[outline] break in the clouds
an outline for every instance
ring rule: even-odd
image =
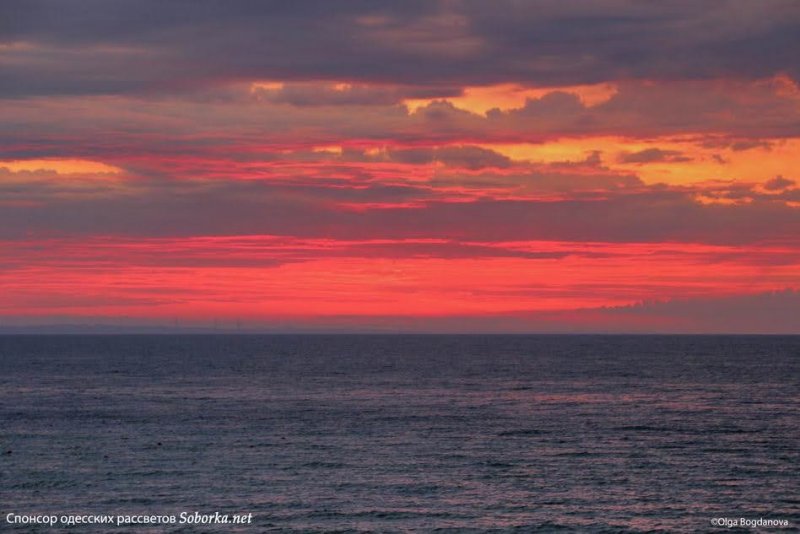
[[[797,324],[779,315],[800,315],[794,290],[800,286],[800,199],[797,171],[800,148],[800,73],[795,56],[800,46],[800,10],[796,2],[460,1],[381,2],[67,1],[7,1],[0,5],[0,316],[16,324],[99,320],[123,324],[228,319],[270,329],[293,328],[531,331],[797,331]]]

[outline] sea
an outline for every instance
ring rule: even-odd
[[[29,532],[680,532],[797,531],[800,527],[800,336],[208,335],[0,336],[0,530]]]

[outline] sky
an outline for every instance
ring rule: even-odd
[[[292,331],[800,333],[800,3],[792,0],[639,1],[605,0],[240,1],[234,0],[5,0],[0,3],[0,327],[60,324],[150,325]]]

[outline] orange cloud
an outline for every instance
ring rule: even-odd
[[[458,108],[481,115],[492,109],[508,110],[522,108],[528,99],[538,99],[555,92],[561,92],[577,96],[582,103],[588,107],[592,107],[607,101],[617,93],[617,87],[611,83],[540,88],[528,87],[518,84],[509,83],[496,85],[465,87],[461,95],[443,99]],[[406,99],[404,102],[412,112],[437,100],[438,99]]]
[[[29,171],[51,171],[61,174],[120,174],[122,170],[114,166],[102,162],[78,159],[28,159],[26,160],[0,160],[0,167],[4,167],[12,172]]]
[[[719,180],[738,180],[756,183],[763,183],[777,175],[793,175],[800,150],[800,139],[796,138],[775,140],[768,144],[757,145],[747,150],[736,149],[734,142],[727,146],[718,146],[708,142],[708,138],[692,136],[636,139],[625,137],[589,137],[565,138],[540,143],[486,144],[482,146],[519,161],[550,163],[580,163],[594,153],[599,153],[599,163],[612,170],[635,174],[646,183],[664,183],[680,185]],[[668,151],[683,155],[679,158],[655,159],[651,161],[629,161],[620,156],[652,150]]]

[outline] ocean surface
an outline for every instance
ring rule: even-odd
[[[117,531],[144,532],[492,532],[682,532],[713,531],[712,518],[778,518],[800,527],[800,337],[719,336],[2,336],[0,349],[0,531],[115,531],[111,527],[9,525],[6,514],[107,515],[253,514],[250,525],[132,525]]]

